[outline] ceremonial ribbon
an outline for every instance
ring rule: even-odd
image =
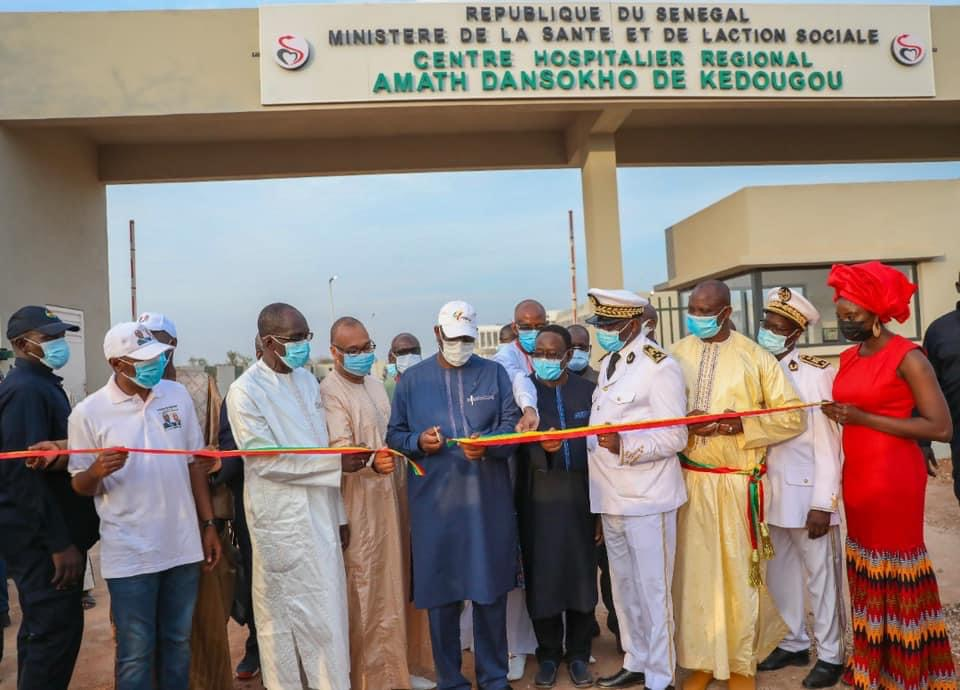
[[[448,445],[470,445],[486,447],[559,440],[568,440],[590,436],[675,426],[705,424],[740,418],[762,416],[799,410],[830,404],[831,400],[809,403],[801,403],[773,408],[765,408],[747,411],[719,413],[611,424],[597,424],[558,430],[521,432],[483,436],[475,438],[463,437],[447,440]]]
[[[38,457],[58,457],[64,455],[97,455],[103,452],[110,451],[143,454],[181,456],[194,456],[218,459],[240,456],[272,456],[280,454],[295,455],[321,455],[371,453],[386,450],[399,457],[406,457],[396,451],[386,448],[376,450],[364,447],[273,447],[243,450],[228,450],[202,449],[193,450],[177,449],[150,449],[123,447],[84,449],[29,450],[0,452],[0,460],[26,459]],[[406,458],[416,476],[424,476],[425,472],[421,466],[413,460]]]
[[[752,469],[742,469],[707,465],[693,460],[682,453],[677,454],[683,468],[690,471],[712,474],[734,474],[748,477],[746,511],[752,549],[750,566],[749,581],[752,586],[757,587],[763,582],[760,570],[760,559],[771,560],[774,556],[774,550],[764,516],[764,492],[762,478],[767,472],[765,457]]]
[[[590,436],[639,430],[713,423],[732,419],[762,416],[822,406],[831,401],[822,401],[736,412],[727,412],[613,424],[598,424],[551,431],[533,431],[491,435],[474,438],[462,437],[447,440],[448,445],[500,446],[556,440],[569,440]],[[0,452],[0,460],[32,458],[79,454],[98,454],[107,450],[135,453],[165,455],[190,455],[214,458],[234,457],[238,455],[249,456],[265,456],[281,454],[304,455],[321,455],[351,453],[368,453],[376,451],[362,447],[280,447],[233,451],[203,449],[197,450],[167,449],[119,448],[51,450],[32,450]],[[425,472],[421,466],[410,458],[406,458],[416,476],[424,476]],[[395,455],[406,457],[392,450]]]

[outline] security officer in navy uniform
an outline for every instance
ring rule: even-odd
[[[99,525],[92,499],[78,496],[72,490],[63,457],[51,459],[0,460],[0,558],[6,561],[8,573],[17,586],[23,616],[18,636],[18,690],[66,690],[70,681],[83,633],[82,583],[87,551],[98,539]],[[16,356],[15,365],[0,386],[0,451],[22,451],[38,444],[46,448],[64,448],[70,405],[61,380],[53,371],[66,365],[70,353],[64,333],[80,329],[63,322],[44,307],[30,306],[20,309],[10,318],[6,334]]]

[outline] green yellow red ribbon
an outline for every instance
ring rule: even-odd
[[[447,440],[448,445],[499,446],[557,440],[567,440],[597,435],[674,426],[704,424],[740,418],[762,416],[822,406],[831,401],[822,401],[738,412],[728,412],[613,424],[598,424],[559,430],[522,432],[482,436],[476,438],[462,437]],[[133,453],[163,455],[190,455],[202,457],[219,458],[242,456],[269,456],[281,454],[298,455],[321,455],[377,452],[372,449],[361,447],[277,447],[243,450],[217,450],[149,449],[118,447],[112,448],[53,450],[31,450],[0,452],[0,460],[23,459],[38,457],[54,457],[77,454],[97,454],[109,450]],[[424,476],[425,472],[421,465],[395,451],[390,451],[396,455],[405,458],[416,476]]]
[[[740,418],[762,416],[799,410],[830,404],[830,400],[810,403],[801,403],[778,407],[736,412],[728,412],[612,424],[597,424],[558,430],[521,432],[482,436],[476,438],[464,437],[449,439],[446,443],[453,445],[497,446],[536,442],[574,439],[597,435],[676,426],[705,424]]]

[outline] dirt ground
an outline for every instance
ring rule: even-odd
[[[942,601],[948,614],[954,655],[960,668],[960,528],[960,508],[952,492],[949,462],[941,462],[938,478],[931,480],[928,487],[926,519],[926,542],[936,568]],[[99,605],[87,613],[84,642],[71,686],[71,690],[105,690],[112,688],[113,648],[108,613],[108,594],[101,580],[95,592]],[[0,666],[0,690],[14,690],[16,686],[16,630],[19,623],[19,612],[14,589],[11,584],[11,615],[14,625],[4,631],[7,652]],[[621,657],[617,654],[613,638],[604,629],[604,635],[595,641],[594,652],[598,662],[591,668],[596,676],[612,673],[620,668]],[[798,688],[808,669],[793,668],[773,673],[761,674],[758,680],[758,690],[770,690],[784,688]],[[234,664],[242,655],[246,632],[231,623],[230,635]],[[532,657],[528,660],[526,678],[512,684],[516,690],[533,688],[533,677],[536,671],[536,662]],[[263,690],[260,680],[243,682],[235,681],[236,690]],[[557,688],[572,688],[563,668]],[[725,683],[716,682],[710,688],[718,689],[724,687]],[[471,655],[465,654],[465,663],[470,664]]]

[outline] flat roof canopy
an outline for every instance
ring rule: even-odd
[[[619,166],[960,160],[960,7],[929,8],[932,45],[928,47],[935,83],[935,96],[894,98],[712,98],[590,96],[523,99],[430,100],[263,105],[260,93],[262,64],[258,10],[37,14],[0,14],[0,44],[12,48],[0,54],[0,125],[12,129],[55,128],[75,131],[97,144],[100,180],[108,183],[457,170],[579,167],[583,142],[592,137],[611,137]],[[40,54],[16,47],[48,45]]]

